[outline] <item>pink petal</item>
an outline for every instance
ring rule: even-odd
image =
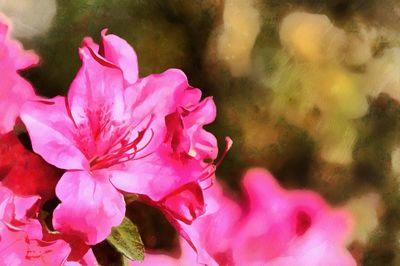
[[[34,53],[25,51],[24,50],[21,44],[11,39],[8,31],[9,27],[7,24],[5,19],[0,15],[0,70],[1,74],[0,85],[0,134],[7,133],[13,129],[16,119],[19,115],[20,109],[23,103],[29,99],[33,99],[35,95],[34,91],[31,85],[19,75],[18,71],[32,66],[33,65],[38,63],[38,57]]]
[[[63,265],[67,258],[71,250],[69,246],[65,241],[61,240],[57,240],[55,241],[47,243],[43,241],[30,241],[29,244],[28,251],[25,258],[27,260],[24,265]]]
[[[139,80],[139,81],[126,89],[125,96],[126,106],[129,108],[125,111],[131,114],[131,123],[135,125],[139,125],[138,128],[142,127],[141,125],[145,125],[150,118],[151,122],[149,129],[154,135],[150,144],[146,149],[146,153],[154,151],[164,140],[166,132],[165,123],[165,117],[176,110],[179,105],[185,91],[189,86],[186,76],[182,71],[175,69],[171,69],[159,74],[151,75]]]
[[[56,193],[62,203],[55,209],[53,216],[53,224],[55,229],[67,235],[72,235],[80,237],[89,245],[93,245],[102,241],[109,235],[113,226],[117,226],[121,223],[125,213],[125,202],[122,194],[116,190],[110,182],[106,174],[98,171],[91,173],[84,171],[68,171],[61,178],[56,188]]]
[[[7,19],[0,14],[0,68],[3,72],[4,69],[9,69],[14,71],[18,70],[22,70],[30,67],[37,64],[39,60],[39,58],[36,54],[31,51],[25,51],[20,43],[11,39],[9,33],[10,23],[7,22]]]
[[[138,67],[137,58],[136,54],[134,50],[126,41],[119,37],[115,35],[111,34],[106,35],[106,29],[101,32],[102,40],[100,45],[100,49],[99,53],[101,54],[108,60],[120,67],[123,72],[124,78],[127,82],[132,84],[136,82],[138,78]]]
[[[145,257],[143,262],[129,261],[129,266],[171,266],[200,265],[204,265],[196,263],[197,256],[195,251],[193,249],[184,239],[180,238],[180,252],[177,254],[169,254],[157,253],[149,251],[145,252]],[[214,266],[212,263],[210,266]]]
[[[29,133],[32,143],[33,150],[44,158],[48,162],[59,168],[66,169],[88,169],[88,161],[76,145],[73,134],[74,126],[70,118],[66,109],[64,97],[57,96],[48,102],[31,101],[25,104],[21,112],[21,117]]]
[[[182,221],[190,225],[198,216],[202,215],[205,211],[203,194],[202,190],[197,182],[193,182],[185,185],[179,188],[168,195],[160,202],[162,208],[171,213],[173,217]]]
[[[155,120],[162,123],[164,122],[164,117],[168,114],[174,112],[180,103],[185,91],[189,87],[186,75],[181,70],[175,69],[170,69],[160,74],[155,74],[147,76],[128,88],[125,93],[126,104],[130,107],[129,111],[133,114],[133,120],[140,121],[144,118],[152,114],[155,116]]]
[[[34,99],[35,95],[34,91],[31,85],[17,74],[10,71],[3,71],[2,76],[0,80],[0,134],[3,134],[12,130],[15,124],[16,118],[19,116],[21,107],[28,99]]]
[[[104,65],[97,61],[93,52],[89,47],[79,49],[82,62],[82,66],[71,85],[68,94],[68,104],[73,119],[76,125],[78,125],[98,122],[100,121],[90,121],[91,115],[96,116],[93,119],[99,118],[103,115],[110,115],[109,120],[118,121],[123,120],[124,107],[123,90],[124,92],[122,71],[113,65]]]
[[[241,213],[240,207],[231,199],[225,196],[222,187],[219,183],[215,182],[213,185],[204,191],[204,198],[206,206],[206,210],[205,214],[199,217],[189,225],[178,221],[180,228],[177,230],[182,232],[186,239],[196,251],[197,255],[197,261],[202,264],[211,265],[231,265],[232,263],[229,252],[234,240],[235,242],[234,236],[239,227],[237,226]]]
[[[26,238],[26,233],[21,231],[14,231],[10,230],[0,221],[0,252],[1,262],[5,265],[23,265],[28,249],[28,247],[25,242]]]
[[[142,159],[131,161],[125,164],[124,168],[113,168],[112,173],[111,182],[119,189],[127,192],[141,194],[148,196],[154,201],[159,201],[177,189],[186,184],[197,180],[202,176],[203,168],[198,161],[192,158],[181,160],[172,156],[170,151],[161,147],[159,150]]]
[[[185,124],[189,127],[195,125],[204,125],[212,123],[215,120],[216,116],[216,107],[212,97],[207,97],[199,103],[193,106],[196,107],[192,110],[191,110],[190,114],[185,120]]]
[[[187,115],[183,117],[184,125],[191,141],[191,150],[194,151],[196,158],[202,160],[206,159],[210,159],[214,160],[217,156],[218,150],[217,140],[214,135],[208,132],[202,128],[203,126],[213,122],[216,116],[217,112],[215,104],[211,97],[207,97],[202,101],[192,107]]]

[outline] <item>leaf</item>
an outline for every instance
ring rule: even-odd
[[[131,221],[126,217],[125,217],[120,225],[112,228],[111,234],[107,237],[107,241],[119,251],[123,255],[129,259],[132,260],[144,261],[144,246],[139,233],[137,226]]]
[[[121,260],[122,262],[122,266],[130,266],[129,261],[126,257],[122,255],[121,258],[122,256]]]

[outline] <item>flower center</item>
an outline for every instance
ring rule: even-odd
[[[149,128],[152,118],[150,118],[145,127],[140,130],[136,130],[143,121],[133,125],[130,119],[119,120],[113,117],[110,106],[102,105],[96,105],[100,107],[94,110],[86,110],[84,123],[77,125],[77,132],[75,139],[81,150],[89,160],[90,164],[90,169],[93,170],[112,167],[111,166],[133,160],[139,159],[137,156],[139,152],[143,151],[150,143],[154,135],[153,131]],[[143,158],[144,156],[139,157]]]

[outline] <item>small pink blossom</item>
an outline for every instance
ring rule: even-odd
[[[198,181],[208,178],[215,168],[210,162],[205,164],[204,160],[213,161],[217,154],[216,138],[201,127],[215,120],[216,111],[212,98],[207,98],[201,101],[201,92],[197,89],[190,87],[186,77],[182,71],[174,69],[140,79],[138,75],[136,53],[125,41],[114,35],[106,35],[103,30],[101,44],[97,45],[87,37],[79,51],[82,62],[82,66],[74,80],[66,97],[56,97],[47,101],[31,101],[24,106],[21,117],[28,130],[34,151],[42,156],[47,162],[67,171],[62,177],[56,188],[56,193],[61,202],[54,212],[53,221],[54,227],[62,233],[79,236],[89,244],[95,244],[105,239],[113,226],[119,225],[125,213],[125,205],[122,191],[142,195],[162,208],[168,209],[172,215],[189,223],[197,216],[203,212],[203,202],[192,204],[190,197],[182,198],[181,207],[177,208],[175,203],[171,205],[171,195],[182,188],[193,189],[192,193],[202,193]]]
[[[166,254],[145,253],[145,262],[139,265],[164,265],[183,265],[244,265],[289,266],[293,265],[306,266],[320,266],[331,265],[356,266],[355,261],[345,247],[345,239],[349,235],[351,227],[351,220],[346,212],[330,208],[316,193],[308,191],[287,191],[281,188],[269,173],[262,169],[253,169],[248,171],[243,180],[243,187],[246,197],[246,204],[241,206],[223,194],[217,183],[205,192],[206,213],[198,218],[190,225],[180,222],[181,229],[185,232],[189,245],[181,240],[181,252],[173,257]],[[140,264],[135,262],[130,262],[132,266]]]
[[[19,115],[20,109],[24,102],[35,97],[34,91],[31,85],[18,74],[18,71],[26,69],[38,63],[38,56],[32,52],[23,50],[22,45],[19,43],[11,39],[9,35],[9,25],[4,18],[0,14],[0,70],[1,74],[0,85],[0,134],[8,132],[13,129],[16,119]]]

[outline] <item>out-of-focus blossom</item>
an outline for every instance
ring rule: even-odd
[[[260,12],[256,7],[256,1],[242,0],[224,0],[223,23],[216,31],[217,38],[215,41],[211,39],[211,42],[215,42],[216,56],[222,61],[226,63],[232,75],[236,77],[245,75],[249,73],[251,66],[250,55],[256,39],[261,27],[261,21],[262,23]]]
[[[337,265],[355,265],[355,261],[345,247],[345,241],[350,232],[351,220],[346,212],[330,208],[317,194],[307,191],[287,191],[281,188],[269,173],[261,169],[253,169],[248,171],[243,180],[243,188],[246,195],[246,204],[240,207],[231,200],[222,194],[222,190],[214,188],[207,194],[205,200],[210,213],[198,218],[190,227],[184,230],[191,236],[193,248],[191,252],[191,247],[186,244],[181,244],[181,257],[167,258],[165,254],[160,256],[150,253],[145,256],[145,265],[161,265],[163,259],[170,265],[195,265],[194,256],[196,250],[198,254],[197,263],[209,265],[302,265],[306,266]],[[131,265],[139,265],[132,262]]]
[[[56,97],[48,101],[33,101],[25,105],[21,117],[29,132],[34,150],[50,163],[67,171],[62,177],[57,186],[56,193],[62,202],[54,212],[53,223],[55,228],[65,234],[78,235],[89,244],[98,243],[107,237],[112,227],[120,224],[124,215],[125,207],[123,196],[119,190],[143,195],[164,208],[170,209],[170,213],[177,218],[189,222],[204,211],[202,204],[192,204],[189,198],[182,197],[179,203],[169,204],[171,194],[188,184],[196,184],[189,187],[189,194],[201,191],[197,182],[210,176],[214,170],[212,163],[204,163],[206,159],[213,161],[217,154],[216,138],[201,127],[214,120],[216,112],[213,100],[209,98],[200,101],[201,91],[189,86],[186,76],[180,70],[174,69],[139,79],[138,74],[136,54],[127,42],[114,35],[106,35],[103,30],[100,46],[96,44],[90,39],[86,38],[83,46],[79,51],[82,62],[82,66],[72,84],[67,97]]]
[[[38,196],[24,197],[15,195],[12,191],[5,187],[0,182],[0,255],[2,265],[61,265],[66,261],[71,249],[67,243],[63,240],[47,241],[42,241],[42,226],[36,218],[36,209],[35,205],[39,198]]]
[[[23,50],[22,45],[9,37],[9,26],[4,17],[0,16],[0,70],[1,74],[0,85],[0,134],[8,132],[12,130],[14,126],[16,118],[19,116],[20,109],[23,103],[28,99],[35,98],[33,87],[16,72],[26,69],[38,63],[38,57],[32,52]]]
[[[244,177],[243,184],[248,200],[247,215],[239,226],[238,235],[233,246],[233,254],[234,260],[237,264],[258,265],[265,263],[265,265],[332,265],[355,265],[354,260],[344,246],[352,225],[351,219],[346,212],[330,208],[321,197],[311,191],[286,191],[279,186],[269,173],[261,169],[251,169]],[[251,263],[247,262],[251,259]]]
[[[12,33],[13,36],[19,38],[31,38],[36,36],[47,32],[51,25],[52,21],[56,14],[56,10],[57,6],[55,0],[22,0],[16,1],[0,0],[0,11],[9,17],[13,24],[14,25]]]

